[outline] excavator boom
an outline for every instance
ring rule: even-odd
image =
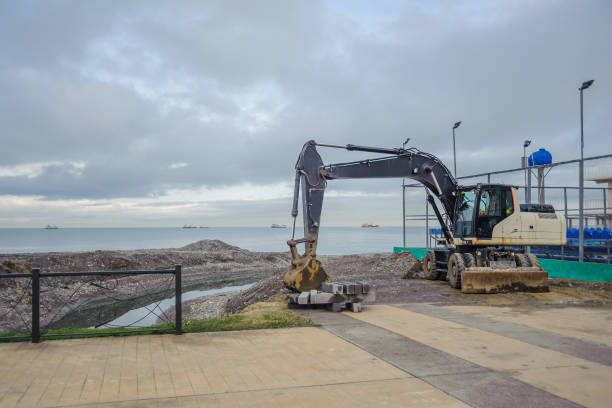
[[[316,258],[316,249],[324,194],[328,179],[391,178],[401,177],[410,178],[420,182],[440,200],[447,216],[447,220],[453,220],[456,206],[457,184],[450,172],[439,159],[432,155],[414,149],[390,149],[351,145],[344,146],[319,144],[312,140],[304,145],[295,166],[296,171],[292,213],[293,219],[292,239],[288,241],[292,257],[292,266],[285,276],[284,281],[287,286],[298,291],[304,291],[319,288],[321,284],[329,279],[320,262]],[[317,145],[328,147],[341,148],[351,151],[361,151],[386,154],[393,154],[390,156],[358,161],[325,165],[317,151]],[[300,190],[302,199],[304,234],[304,238],[295,240],[295,222],[298,212]],[[452,243],[452,236],[450,230],[432,198],[431,202],[438,217],[448,243]],[[305,243],[305,250],[303,256],[298,253],[297,244]]]

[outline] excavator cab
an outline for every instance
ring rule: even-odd
[[[454,237],[462,238],[492,239],[494,227],[515,212],[514,197],[513,191],[511,186],[503,185],[486,185],[480,184],[476,186],[464,187],[460,189],[457,204]]]

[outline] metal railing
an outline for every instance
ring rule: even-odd
[[[141,332],[154,333],[174,332],[176,334],[182,334],[182,265],[175,265],[174,269],[115,271],[63,272],[41,272],[41,268],[32,268],[30,273],[18,273],[0,274],[0,282],[8,280],[28,280],[28,287],[24,291],[19,284],[15,286],[20,288],[15,299],[11,300],[12,305],[0,318],[5,319],[9,313],[16,313],[17,306],[31,301],[31,319],[19,316],[25,328],[29,330],[30,334],[4,336],[0,335],[0,340],[19,340],[30,339],[34,343],[39,343],[43,338],[106,335],[133,334]],[[135,277],[141,275],[173,275],[174,279],[175,316],[174,321],[174,327],[166,328],[147,328],[126,330],[106,331],[101,333],[91,332],[74,332],[50,333],[41,330],[41,295],[49,294],[52,290],[41,291],[41,281],[65,278],[88,277],[113,277],[118,278]],[[56,312],[47,323],[47,327],[63,317],[56,319],[65,307],[66,302],[55,307]],[[99,279],[76,285],[77,287],[69,298],[70,300],[78,289],[90,284],[97,288],[110,289],[97,283]],[[148,312],[160,317],[155,312],[155,308],[159,308],[159,299],[156,306]],[[133,327],[131,325],[124,325],[117,328]],[[99,327],[105,324],[101,324],[94,327]]]
[[[572,186],[549,186],[531,185],[531,173],[535,170],[547,170],[573,164],[579,164],[581,159],[576,159],[537,166],[532,166],[487,172],[457,177],[457,180],[462,180],[464,184],[468,185],[470,179],[484,179],[473,183],[482,182],[491,183],[492,176],[497,176],[527,173],[524,183],[502,183],[518,186],[525,198],[524,203],[531,203],[533,196],[538,201],[538,192],[551,192],[558,195],[562,192],[563,196],[550,200],[548,193],[546,195],[548,204],[552,201],[558,204],[563,204],[561,209],[557,204],[555,211],[565,214],[568,228],[572,228],[575,221],[583,220],[585,227],[589,227],[589,222],[609,228],[611,224],[612,206],[610,202],[610,189],[606,187],[583,187],[583,191],[591,194],[597,191],[601,192],[600,198],[592,198],[582,201],[585,205],[580,209],[579,200],[568,199],[568,192],[580,192],[580,187]],[[403,213],[403,245],[406,246],[406,221],[425,221],[425,240],[426,247],[430,248],[432,239],[429,231],[432,220],[434,228],[439,223],[429,210],[429,205],[425,197],[425,214],[406,214],[405,210],[406,202],[406,188],[423,188],[422,184],[407,184],[403,181],[402,185]],[[585,249],[584,239],[580,238],[578,243],[571,241],[568,248],[571,252],[578,245],[579,253],[583,253]],[[585,162],[611,158],[612,154],[607,154],[584,158]],[[609,250],[606,250],[606,262],[610,262]],[[590,170],[589,177],[600,174]],[[606,175],[610,173],[606,166]],[[566,251],[561,248],[562,254]],[[532,194],[535,188],[536,194]],[[610,244],[606,243],[608,249]]]

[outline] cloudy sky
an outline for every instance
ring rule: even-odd
[[[577,88],[583,80],[596,79],[585,95],[585,156],[612,153],[612,1],[354,1],[131,1],[4,1],[0,5],[0,227],[87,226],[268,225],[273,222],[289,224],[294,163],[302,144],[309,139],[330,143],[398,147],[409,136],[411,146],[435,154],[452,168],[452,122],[464,121],[457,131],[458,176],[519,166],[523,139],[533,139],[533,148],[548,147],[555,161],[574,159],[579,153],[579,101]],[[327,225],[401,224],[401,180],[370,180],[329,182],[323,221]],[[551,184],[578,184],[576,167],[551,172]],[[328,150],[320,152],[325,162],[355,160],[372,155]],[[408,213],[424,212],[422,189],[409,192]],[[522,175],[492,180],[520,184]]]

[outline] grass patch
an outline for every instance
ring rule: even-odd
[[[299,316],[286,308],[286,297],[280,297],[274,301],[257,303],[249,306],[240,313],[222,317],[204,320],[183,320],[183,332],[187,333],[266,329],[312,326],[316,326],[313,322]],[[59,329],[41,330],[41,340],[49,340],[76,338],[122,336],[153,334],[160,331],[169,332],[174,331],[174,324],[165,323],[144,328],[107,328],[89,329],[69,328]],[[14,333],[3,333],[7,338],[0,339],[0,343],[23,341],[30,341],[30,338],[22,339],[7,337],[10,336],[18,336],[29,335],[29,333]],[[113,333],[121,331],[121,334]]]
[[[260,302],[249,306],[238,314],[206,320],[191,320],[183,321],[183,327],[185,332],[206,332],[261,329],[280,328],[310,326],[315,326],[311,321],[303,318],[288,310],[286,306],[286,297],[279,297],[275,301],[269,302]]]

